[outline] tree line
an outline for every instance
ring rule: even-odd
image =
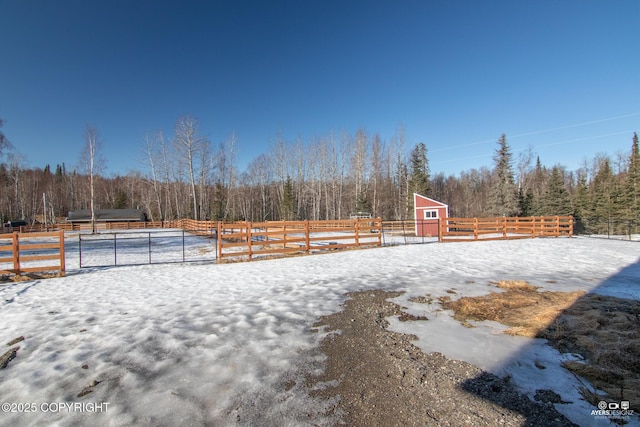
[[[640,218],[640,157],[637,134],[632,134],[629,154],[613,158],[600,154],[575,171],[568,171],[561,165],[545,166],[531,149],[514,157],[505,134],[497,140],[492,165],[460,172],[458,176],[430,172],[427,147],[423,142],[408,147],[402,126],[388,142],[362,128],[351,134],[346,132],[332,133],[307,140],[288,141],[279,133],[266,152],[257,156],[241,172],[236,165],[236,139],[234,135],[215,145],[204,136],[196,119],[191,116],[182,116],[176,121],[172,135],[166,136],[160,131],[148,133],[140,145],[144,165],[137,171],[113,177],[105,176],[99,157],[102,143],[97,128],[88,126],[85,132],[85,149],[74,167],[60,165],[29,168],[0,131],[0,184],[4,190],[0,195],[0,216],[2,220],[25,219],[32,222],[44,217],[62,219],[72,210],[96,208],[141,208],[153,222],[181,218],[259,221],[289,219],[342,219],[356,213],[364,213],[387,220],[413,219],[413,192],[447,203],[452,217],[573,215],[580,225],[588,219]]]

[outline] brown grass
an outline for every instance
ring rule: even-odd
[[[538,292],[537,288],[523,281],[502,281],[494,284],[505,291],[477,297],[464,297],[453,301],[448,297],[439,298],[443,308],[454,310],[454,318],[469,327],[469,320],[494,320],[509,326],[505,333],[515,335],[546,338],[550,344],[560,351],[580,354],[585,358],[585,362],[566,362],[564,366],[576,374],[590,381],[596,389],[605,391],[613,401],[629,400],[632,406],[640,404],[640,302],[579,292]],[[585,389],[582,395],[595,405],[602,398],[593,392]]]
[[[0,276],[0,283],[7,282],[21,282],[35,280],[52,278],[61,277],[62,273],[56,272],[54,273],[27,273],[20,275],[4,275]]]
[[[496,285],[505,292],[493,292],[486,296],[472,297],[465,297],[452,301],[445,297],[440,299],[443,308],[454,310],[454,317],[458,320],[468,324],[469,319],[478,321],[489,320],[497,321],[511,327],[504,332],[508,334],[535,337],[547,328],[560,312],[573,304],[584,292],[565,293],[561,292],[538,292],[537,288],[523,281],[501,281]]]
[[[590,381],[595,387],[608,393],[614,401],[627,400],[636,405],[640,403],[640,301],[629,300],[599,295],[590,294],[580,299],[553,322],[541,335],[560,351],[579,353],[585,357],[586,363],[566,362],[565,367]]]

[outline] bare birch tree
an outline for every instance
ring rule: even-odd
[[[190,194],[192,201],[192,214],[194,219],[199,219],[198,215],[199,211],[198,200],[196,188],[196,177],[198,174],[195,168],[198,156],[202,155],[202,151],[205,144],[205,139],[199,135],[198,122],[194,117],[187,115],[180,117],[177,121],[174,128],[175,136],[174,141],[174,145],[182,164],[186,166],[189,178],[190,190]]]
[[[155,202],[160,219],[163,220],[165,216],[165,213],[163,209],[161,185],[158,175],[159,175],[159,146],[164,143],[164,138],[162,132],[158,131],[155,135],[146,134],[143,147],[146,157],[146,161],[150,176]],[[154,221],[153,211],[149,210],[150,219]]]
[[[81,154],[81,164],[89,178],[89,186],[90,196],[89,200],[91,219],[92,233],[96,233],[96,204],[95,183],[97,175],[104,167],[104,160],[100,157],[99,159],[99,151],[101,144],[97,128],[87,125],[84,134],[84,148]]]

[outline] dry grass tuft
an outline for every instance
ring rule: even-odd
[[[525,281],[509,280],[500,281],[495,285],[499,288],[504,289],[514,289],[526,291],[535,291],[539,288],[529,284],[529,283]]]
[[[502,281],[494,284],[505,291],[477,297],[464,297],[454,301],[447,297],[440,298],[442,308],[454,310],[454,317],[466,326],[470,320],[494,320],[511,327],[503,333],[514,335],[545,338],[561,352],[581,354],[586,362],[566,362],[564,366],[576,374],[590,381],[596,389],[605,391],[613,401],[627,400],[636,405],[640,402],[640,302],[579,292],[538,292],[537,288],[523,281]],[[599,395],[585,390],[584,395],[587,400],[591,398],[602,400]]]
[[[568,362],[564,365],[573,372],[587,379],[598,389],[605,391],[614,400],[629,400],[632,405],[640,403],[640,301],[629,300],[606,296],[590,294],[580,299],[556,319],[540,336],[549,339],[550,343],[560,351],[579,353],[585,357],[586,363]]]
[[[59,272],[51,273],[28,273],[20,275],[4,275],[0,277],[0,283],[7,282],[21,282],[52,278],[61,277],[63,276]]]
[[[454,309],[454,317],[461,322],[491,320],[500,322],[511,327],[504,333],[533,337],[537,336],[549,326],[561,311],[572,305],[584,292],[565,293],[561,292],[538,292],[537,288],[523,281],[501,281],[496,285],[506,291],[496,292],[485,296],[475,297],[464,297],[454,301],[441,298],[440,301],[444,309]]]

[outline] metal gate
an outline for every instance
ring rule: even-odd
[[[116,232],[109,232],[93,234],[79,234],[77,250],[80,268],[151,264],[197,262],[213,261],[217,260],[216,239],[209,235],[188,232],[178,229],[176,230]]]

